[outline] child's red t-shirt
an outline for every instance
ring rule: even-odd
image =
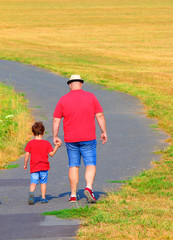
[[[25,148],[25,152],[29,152],[30,154],[30,171],[31,173],[41,171],[49,170],[50,168],[48,158],[48,153],[49,153],[54,150],[53,149],[52,145],[47,141],[42,139],[43,140],[38,140],[34,139],[30,141],[29,141],[26,146]]]

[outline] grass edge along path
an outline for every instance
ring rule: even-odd
[[[155,168],[143,172],[137,176],[128,181],[123,185],[122,189],[117,192],[108,193],[107,197],[103,200],[99,201],[95,204],[90,206],[86,205],[84,208],[80,207],[80,202],[78,202],[77,208],[69,209],[64,209],[57,211],[43,213],[43,215],[54,215],[60,218],[76,219],[81,219],[82,221],[80,228],[77,235],[77,239],[88,239],[86,240],[95,239],[130,239],[157,239],[159,240],[172,239],[173,233],[173,223],[172,219],[173,213],[173,181],[172,177],[173,169],[173,163],[171,160],[172,154],[169,147],[164,153],[161,161],[154,162]]]
[[[33,119],[31,115],[30,111],[27,106],[27,101],[22,93],[16,93],[12,86],[8,86],[4,83],[0,83],[0,140],[0,169],[8,169],[15,168],[19,166],[18,164],[8,164],[18,159],[20,155],[24,154],[24,145],[31,135],[30,130]]]

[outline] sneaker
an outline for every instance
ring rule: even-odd
[[[34,203],[34,194],[35,193],[31,192],[30,191],[28,199],[28,203],[29,205],[33,205]]]
[[[43,204],[44,203],[48,203],[48,200],[45,198],[41,198],[41,203]]]
[[[77,201],[77,197],[75,196],[70,196],[69,201],[70,202],[75,203]]]
[[[95,203],[96,201],[96,197],[95,199],[93,191],[89,188],[86,187],[84,191],[84,194],[87,198],[90,203]]]

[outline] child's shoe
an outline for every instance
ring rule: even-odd
[[[48,203],[48,200],[45,198],[41,198],[41,203],[43,203],[41,204]]]
[[[31,192],[29,193],[28,202],[29,205],[34,205],[34,194],[35,193]]]

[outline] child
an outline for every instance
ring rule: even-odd
[[[28,200],[28,204],[33,206],[34,202],[34,193],[36,186],[40,180],[41,188],[41,195],[42,195],[41,199],[41,203],[47,203],[48,201],[45,196],[46,196],[46,187],[48,175],[48,170],[50,169],[49,165],[48,156],[49,158],[48,153],[51,157],[56,153],[57,149],[62,145],[60,144],[56,145],[53,150],[51,144],[47,141],[42,139],[45,132],[45,128],[42,122],[35,122],[33,126],[32,127],[32,131],[35,138],[27,143],[25,150],[25,154],[24,167],[25,171],[27,168],[27,164],[30,157],[30,167],[31,177],[30,190]]]

